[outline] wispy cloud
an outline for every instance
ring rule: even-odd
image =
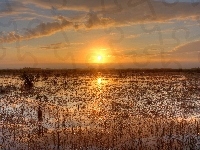
[[[68,1],[60,0],[52,0],[50,1],[46,0],[40,1],[42,0],[29,0],[31,1],[26,1],[26,3],[33,3],[37,5],[42,7],[51,9],[52,7],[61,10],[65,9],[66,10],[75,10],[80,11],[80,10],[88,12],[88,11],[93,10],[93,11],[105,14],[106,16],[116,20],[116,22],[120,23],[127,22],[125,23],[131,22],[135,23],[143,21],[161,21],[179,18],[180,19],[194,16],[199,15],[200,11],[200,5],[194,5],[194,3],[179,2],[173,5],[166,5],[168,4],[160,1],[148,0],[149,1],[135,0],[117,0],[119,1],[109,0],[104,1],[98,0],[94,0],[90,1],[86,0],[78,0],[74,1],[72,0]]]
[[[1,17],[3,15],[12,14],[16,14],[22,12],[30,10],[20,1],[11,1],[3,0],[5,1],[0,1],[0,13]]]
[[[115,22],[114,26],[115,25],[119,25],[139,23],[156,22],[160,22],[167,21],[175,19],[197,18],[200,14],[200,5],[194,5],[193,3],[179,2],[173,5],[168,5],[164,2],[151,0],[146,1],[138,0],[137,1],[133,0],[120,0],[116,1],[112,0],[94,0],[90,1],[86,0],[69,0],[71,1],[63,0],[50,0],[52,1],[46,0],[30,0],[28,1],[22,0],[19,2],[16,0],[15,3],[20,3],[24,2],[22,6],[27,5],[27,3],[31,3],[46,10],[51,11],[53,8],[59,11],[65,10],[66,12],[73,10],[79,12],[83,11],[84,13],[93,11],[97,14],[100,14],[104,16],[104,18],[109,18]],[[18,4],[9,4],[14,8],[18,8]],[[97,23],[102,23],[96,19]],[[96,16],[92,16],[94,21],[95,17]]]
[[[138,37],[142,35],[143,34],[130,34],[132,35],[127,35],[126,38],[129,39],[133,39]]]
[[[179,54],[184,53],[189,53],[200,52],[200,41],[193,41],[195,42],[190,42],[177,47],[173,50],[173,53],[181,53]]]
[[[61,42],[57,43],[51,44],[44,46],[42,46],[39,48],[47,50],[52,49],[64,49],[70,47],[68,46],[72,46],[83,45],[85,43],[68,43],[70,44],[66,43]]]

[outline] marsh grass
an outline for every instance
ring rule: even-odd
[[[101,73],[97,72],[71,72],[59,73],[51,72],[47,75],[46,73],[10,75],[1,75],[1,87],[8,92],[2,92],[0,96],[0,144],[3,149],[29,149],[33,150],[44,149],[50,150],[57,149],[63,150],[70,149],[105,149],[156,150],[165,150],[200,149],[200,144],[199,113],[200,97],[199,84],[200,80],[197,74],[171,72],[163,73],[140,73],[130,72],[105,72]],[[101,82],[98,82],[100,77]]]

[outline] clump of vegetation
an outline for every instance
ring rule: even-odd
[[[23,86],[26,90],[29,90],[33,88],[34,84],[34,77],[31,75],[29,75],[25,73],[23,73],[23,75],[21,77],[23,81],[24,81]]]
[[[0,86],[0,94],[4,94],[6,91],[4,87]]]

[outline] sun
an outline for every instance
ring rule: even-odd
[[[97,61],[100,62],[102,62],[103,58],[101,55],[98,55],[97,57]]]

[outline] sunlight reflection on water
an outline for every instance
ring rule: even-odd
[[[97,81],[97,82],[100,86],[102,83],[102,78],[98,78]]]

